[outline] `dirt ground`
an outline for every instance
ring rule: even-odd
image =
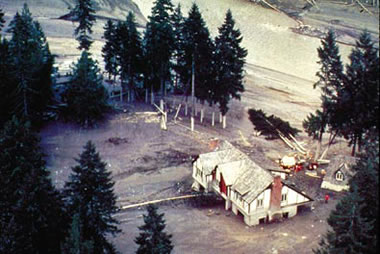
[[[200,153],[208,151],[208,143],[211,138],[216,137],[227,139],[248,154],[260,165],[265,168],[272,168],[278,166],[274,161],[278,156],[291,152],[280,140],[269,141],[262,137],[245,136],[251,145],[246,146],[234,128],[242,119],[231,114],[231,123],[224,131],[219,124],[211,129],[209,117],[202,125],[197,119],[196,132],[192,133],[187,128],[189,121],[182,110],[177,124],[169,122],[167,131],[160,130],[158,118],[152,106],[140,103],[123,105],[127,112],[109,115],[105,122],[95,128],[86,130],[71,124],[57,122],[47,125],[42,132],[42,146],[47,155],[47,166],[51,172],[53,181],[59,188],[63,187],[71,171],[70,167],[76,165],[75,159],[82,150],[83,145],[90,139],[94,142],[103,160],[107,162],[108,168],[112,172],[119,206],[164,198],[178,196],[190,193],[192,167],[190,162]],[[311,253],[311,249],[316,247],[320,238],[327,230],[326,219],[330,210],[334,207],[339,197],[332,196],[330,204],[325,204],[321,201],[325,192],[319,189],[321,179],[308,177],[302,173],[296,176],[303,179],[307,193],[315,199],[311,209],[302,212],[297,216],[283,222],[249,227],[245,225],[241,216],[236,216],[225,210],[222,201],[215,200],[209,204],[178,201],[160,204],[160,211],[165,213],[168,231],[173,235],[174,253]],[[133,240],[139,233],[137,227],[142,224],[142,215],[145,211],[143,207],[122,211],[117,217],[121,222],[122,233],[112,240],[122,253],[134,253],[137,247]],[[173,112],[168,119],[173,117]]]

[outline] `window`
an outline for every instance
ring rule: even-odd
[[[285,193],[286,194],[282,194],[281,202],[285,202],[287,199],[287,194]]]
[[[263,199],[258,199],[257,202],[257,208],[259,208],[263,207]]]
[[[342,172],[341,171],[337,171],[336,174],[336,180],[339,181],[343,181],[344,180],[344,176]]]

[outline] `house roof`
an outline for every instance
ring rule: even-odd
[[[220,173],[221,172],[224,180],[227,186],[231,186],[231,189],[241,194],[243,199],[250,204],[254,200],[266,189],[272,184],[274,177],[268,170],[262,168],[248,157],[248,156],[236,148],[230,143],[227,141],[220,141],[218,145],[213,152],[205,153],[199,155],[198,162],[202,165],[203,171],[206,175],[210,175],[217,166]],[[304,193],[297,190],[300,193],[306,196]],[[312,199],[307,196],[311,201]]]
[[[356,163],[356,158],[351,156],[337,155],[331,159],[328,167],[326,170],[326,175],[325,175],[323,180],[334,184],[341,185],[346,185],[348,182],[349,177],[353,176],[354,174],[353,170],[352,169],[352,165]],[[335,176],[337,171],[341,171],[344,175],[344,180],[342,181],[338,181]]]
[[[238,177],[242,174],[242,170],[244,170],[245,169],[240,166],[244,160],[240,160],[238,161],[234,161],[221,164],[220,163],[217,167],[224,177],[225,182],[227,186],[230,186],[234,184]]]
[[[251,202],[263,191],[273,182],[273,176],[266,170],[257,165],[256,163],[249,159],[247,159],[240,162],[239,167],[240,175],[232,186],[232,189],[238,192],[243,195],[243,199],[249,203]]]
[[[199,156],[199,160],[202,166],[203,170],[203,172],[207,175],[211,174],[217,165],[241,159],[245,157],[246,157],[246,155],[236,149],[229,148],[229,149],[214,151],[216,152],[212,152],[201,154]]]

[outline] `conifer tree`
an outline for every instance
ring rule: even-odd
[[[87,51],[82,51],[81,57],[78,61],[72,68],[72,72],[70,75],[70,83],[63,95],[63,99],[67,104],[67,108],[65,113],[67,118],[75,121],[84,126],[90,126],[95,124],[95,123],[103,118],[104,114],[109,108],[107,101],[108,96],[107,92],[102,83],[102,77],[100,74],[100,70],[97,65],[97,62],[93,60]]]
[[[106,167],[106,163],[102,161],[100,156],[96,149],[95,145],[89,140],[84,147],[84,150],[76,160],[79,164],[72,168],[72,173],[68,181],[65,186],[66,197],[68,208],[73,219],[72,227],[75,227],[72,231],[74,235],[74,239],[79,237],[81,243],[85,243],[84,246],[78,246],[81,248],[93,249],[93,253],[114,253],[115,250],[112,244],[107,239],[108,234],[114,235],[118,233],[117,222],[113,216],[118,210],[116,206],[116,197],[113,191],[114,183],[111,178],[111,172],[107,171]],[[77,240],[72,241],[74,247],[78,248]]]
[[[148,22],[146,26],[146,30],[144,36],[144,45],[146,65],[147,67],[146,74],[151,83],[159,79],[159,86],[162,96],[166,91],[166,81],[170,79],[170,61],[173,52],[174,38],[173,30],[170,18],[173,8],[171,0],[156,0],[153,4],[151,16],[148,17]],[[156,90],[157,84],[151,84],[155,85],[152,89]]]
[[[367,140],[365,152],[354,167],[355,175],[350,181],[350,191],[338,204],[335,210],[332,211],[328,219],[328,223],[331,228],[321,240],[319,249],[313,251],[318,254],[341,253],[377,253],[378,219],[379,195],[378,191],[379,185],[379,139],[378,132],[376,129],[371,139]]]
[[[118,74],[117,52],[118,45],[116,44],[118,43],[116,39],[116,27],[112,20],[108,20],[104,28],[104,34],[103,38],[105,39],[105,43],[102,49],[102,54],[105,64],[105,70],[108,72],[110,80],[113,75],[114,79]]]
[[[4,26],[5,21],[4,18],[4,13],[2,9],[0,9],[0,33],[1,31]],[[1,40],[1,36],[0,34],[0,38]]]
[[[93,32],[92,27],[96,20],[94,15],[95,13],[94,4],[93,0],[76,0],[76,5],[73,11],[73,13],[78,20],[79,24],[77,28],[75,29],[74,33],[80,45],[78,47],[79,50],[88,50],[93,42],[90,36]]]
[[[183,30],[184,22],[185,18],[183,16],[180,3],[179,3],[177,7],[175,8],[172,17],[171,15],[172,24],[174,35],[174,39],[173,62],[173,70],[176,72],[175,77],[175,88],[179,90],[179,79],[180,73],[182,73],[186,72],[185,67],[185,62],[181,61],[184,53],[184,41]]]
[[[346,78],[344,86],[341,90],[340,105],[346,120],[340,126],[343,132],[345,138],[349,140],[352,147],[352,154],[355,154],[357,144],[359,152],[363,141],[363,135],[374,126],[379,126],[379,121],[378,117],[379,111],[379,59],[378,50],[375,48],[368,32],[363,32],[356,44],[356,46],[349,57],[350,63],[346,68]]]
[[[235,27],[235,23],[230,10],[228,10],[223,25],[218,29],[219,33],[215,40],[216,48],[215,56],[216,76],[217,84],[214,90],[214,100],[218,101],[221,112],[224,116],[228,110],[228,103],[231,98],[240,99],[240,95],[244,90],[243,82],[245,58],[247,55],[247,50],[241,47],[242,38],[240,30]]]
[[[63,240],[66,220],[64,215],[62,198],[52,184],[47,170],[45,166],[44,156],[39,146],[39,139],[35,133],[31,131],[29,122],[21,121],[14,117],[8,122],[0,132],[0,227],[1,231],[0,236],[0,253],[60,253],[60,245]]]
[[[329,30],[328,34],[321,42],[322,46],[318,48],[318,52],[320,69],[316,74],[319,79],[314,85],[314,87],[320,87],[322,92],[321,97],[322,105],[321,103],[322,110],[318,110],[315,114],[310,114],[303,124],[304,127],[307,132],[318,140],[318,145],[315,157],[315,159],[319,159],[320,148],[323,136],[329,126],[331,131],[334,132],[334,121],[336,122],[339,117],[336,112],[337,108],[338,98],[339,90],[340,92],[344,80],[343,65],[340,58],[339,49],[336,43],[336,38],[333,31]],[[335,129],[335,133],[340,131]]]
[[[139,227],[140,231],[140,235],[134,240],[139,246],[136,254],[167,254],[172,252],[173,246],[171,240],[172,235],[168,234],[164,231],[166,226],[163,213],[161,214],[158,213],[158,208],[154,205],[147,205],[147,214],[143,216],[145,224]]]
[[[26,117],[34,121],[40,121],[42,117],[42,113],[46,110],[47,105],[51,102],[52,96],[52,91],[51,87],[52,83],[51,75],[53,71],[53,67],[54,59],[51,54],[49,48],[46,38],[39,23],[33,20],[27,5],[25,3],[21,15],[17,12],[9,26],[9,31],[13,34],[9,44],[9,50],[11,58],[9,63],[12,67],[12,72],[8,73],[15,79],[17,88],[14,97],[14,107],[12,112],[18,116]]]
[[[194,3],[191,8],[187,17],[184,23],[183,31],[184,41],[184,53],[182,61],[185,63],[186,73],[182,73],[181,79],[184,84],[190,84],[193,74],[195,86],[194,88],[195,96],[203,102],[208,101],[211,97],[211,93],[214,80],[213,71],[213,59],[214,45],[208,30],[199,10],[198,6]]]
[[[119,24],[117,28],[117,35],[119,48],[117,53],[118,61],[120,65],[120,74],[123,86],[126,81],[130,90],[134,90],[136,81],[138,81],[140,77],[143,72],[142,67],[142,60],[143,54],[142,49],[141,38],[140,34],[137,29],[137,25],[134,14],[130,11],[125,22]]]
[[[9,63],[11,63],[12,59],[9,48],[9,43],[6,39],[0,40],[0,81],[1,79],[0,86],[0,93],[2,97],[0,101],[0,112],[1,110],[0,119],[0,129],[2,128],[3,124],[7,121],[11,119],[12,113],[14,110],[14,97],[17,91],[16,89],[14,76],[9,74],[14,73],[13,66]]]

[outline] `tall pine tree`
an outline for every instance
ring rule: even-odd
[[[378,49],[374,47],[374,42],[372,41],[368,32],[364,32],[357,41],[356,46],[349,57],[350,63],[347,67],[345,84],[341,90],[340,105],[342,113],[346,119],[341,126],[345,138],[349,140],[352,147],[352,154],[355,154],[356,146],[360,149],[363,142],[363,135],[374,126],[378,126],[379,122],[378,116],[379,112],[379,60]]]
[[[208,101],[211,96],[212,87],[214,83],[213,66],[213,59],[214,45],[211,39],[209,31],[200,13],[198,6],[194,2],[189,12],[188,16],[185,20],[183,30],[184,52],[182,61],[185,63],[183,68],[186,68],[186,72],[181,74],[181,79],[184,84],[188,84],[187,94],[189,94],[190,88],[190,83],[192,79],[192,75],[194,75],[194,80],[195,86],[194,88],[195,96],[203,102]]]
[[[117,51],[117,46],[118,48],[116,37],[116,27],[112,20],[108,20],[104,28],[104,34],[103,38],[105,39],[105,43],[103,47],[102,48],[102,54],[105,64],[105,70],[108,72],[109,76],[110,81],[112,77],[112,75],[115,79],[118,74]]]
[[[93,125],[98,121],[102,119],[109,108],[107,101],[108,95],[106,90],[102,83],[102,77],[100,74],[100,70],[97,65],[97,63],[91,57],[87,51],[82,51],[81,57],[78,61],[72,68],[72,72],[70,75],[70,82],[66,90],[63,95],[63,99],[67,104],[65,115],[67,118],[75,121],[84,126],[89,126]]]
[[[4,13],[2,9],[0,9],[0,33],[1,31],[4,26],[5,21],[4,18]],[[0,34],[0,38],[1,40],[1,36]]]
[[[183,89],[184,89],[180,83],[180,73],[182,73],[186,72],[185,67],[185,62],[180,60],[182,60],[182,56],[184,53],[184,41],[183,30],[184,22],[185,18],[183,16],[180,3],[179,3],[177,7],[175,9],[171,17],[173,30],[174,34],[174,47],[173,54],[172,67],[176,74],[175,75],[174,85],[176,90],[179,91],[184,92]]]
[[[117,54],[118,62],[120,66],[120,74],[123,87],[127,82],[127,86],[130,91],[135,90],[135,84],[140,78],[143,72],[142,67],[142,59],[143,55],[142,48],[141,38],[140,34],[137,29],[137,25],[134,14],[130,11],[125,22],[119,23],[117,29],[118,49]]]
[[[15,77],[9,74],[14,73],[13,67],[15,67],[11,64],[12,58],[9,48],[9,42],[5,39],[0,40],[0,81],[1,79],[0,86],[0,93],[2,97],[0,101],[0,130],[4,123],[12,118],[12,112],[14,112],[15,95],[17,92],[17,88],[14,84],[16,83]]]
[[[240,100],[240,95],[244,90],[243,82],[245,58],[247,55],[247,50],[241,46],[242,38],[240,30],[235,27],[235,23],[230,10],[228,10],[225,19],[224,23],[219,29],[219,35],[215,38],[216,49],[215,56],[216,80],[217,86],[213,89],[214,93],[214,100],[218,102],[222,114],[225,115],[228,110],[228,103],[231,98],[235,98]]]
[[[52,184],[43,159],[44,155],[39,146],[39,139],[36,134],[32,131],[28,122],[21,121],[14,117],[12,120],[6,123],[4,128],[0,132],[0,227],[1,231],[0,236],[0,253],[60,253],[60,245],[63,240],[65,229],[65,217],[63,209],[63,204],[61,196],[57,191]]]
[[[159,87],[162,95],[166,94],[166,81],[170,81],[170,60],[172,56],[174,43],[174,35],[170,17],[173,10],[173,6],[170,0],[156,0],[153,5],[151,16],[148,17],[148,22],[146,26],[146,30],[144,36],[144,46],[146,66],[146,72],[147,78],[151,84],[151,88],[157,91],[157,84],[152,83],[159,81]]]
[[[322,110],[317,110],[316,114],[310,114],[303,124],[304,127],[307,132],[318,140],[318,147],[315,155],[315,159],[319,159],[320,149],[323,136],[329,126],[332,133],[340,131],[333,127],[337,125],[333,123],[338,121],[340,115],[335,111],[337,110],[338,96],[344,81],[343,65],[340,57],[338,45],[336,43],[336,38],[333,31],[329,30],[328,34],[321,42],[322,46],[318,48],[318,53],[319,59],[318,64],[320,64],[320,69],[315,75],[320,79],[314,84],[314,88],[319,86],[322,92],[321,97],[322,105],[321,103]]]
[[[30,119],[34,122],[41,121],[43,112],[45,111],[47,106],[52,101],[52,91],[51,87],[52,83],[51,75],[53,71],[53,66],[54,60],[50,52],[46,38],[39,23],[32,19],[28,6],[25,4],[21,14],[17,13],[9,25],[9,31],[13,34],[9,44],[10,63],[12,71],[8,74],[14,78],[17,87],[15,90],[12,113],[20,117],[25,117]]]
[[[171,240],[172,235],[168,234],[164,232],[166,225],[165,226],[164,214],[159,214],[157,206],[153,205],[147,205],[147,215],[143,215],[144,222],[145,224],[139,227],[140,231],[140,235],[134,240],[139,246],[136,254],[167,254],[172,252],[173,246]]]
[[[94,4],[93,0],[76,0],[76,4],[74,8],[73,13],[78,21],[79,22],[78,26],[75,30],[74,33],[79,43],[78,49],[80,50],[85,49],[83,50],[88,50],[93,42],[90,36],[93,32],[92,27],[96,20],[94,15],[95,13]]]
[[[375,130],[374,134],[371,139],[367,139],[365,153],[361,155],[360,159],[354,167],[355,175],[350,181],[350,191],[338,204],[335,210],[332,211],[328,219],[328,223],[331,228],[323,238],[320,243],[320,247],[313,252],[320,254],[351,253],[377,253],[378,219],[379,195],[379,141],[378,130]]]
[[[105,162],[103,162],[93,143],[90,141],[84,146],[84,150],[76,160],[79,164],[72,168],[72,173],[65,187],[66,198],[70,213],[73,218],[72,229],[69,243],[71,243],[72,248],[92,249],[92,253],[114,253],[116,248],[106,239],[109,234],[114,235],[119,232],[117,226],[118,222],[114,219],[113,215],[118,211],[116,204],[116,197],[113,191],[114,183],[111,178],[111,172],[107,171]],[[80,247],[77,242],[86,243]]]

